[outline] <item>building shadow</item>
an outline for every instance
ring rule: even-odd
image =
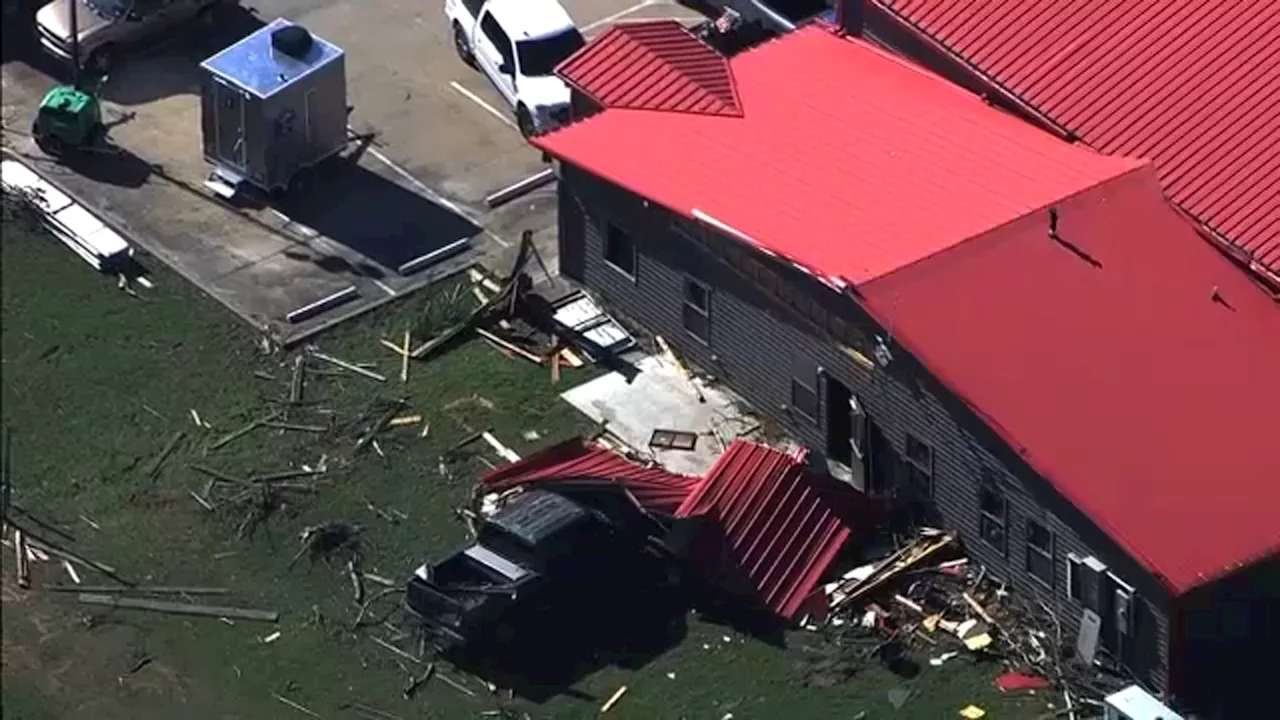
[[[101,148],[89,151],[71,153],[60,158],[59,163],[72,172],[96,183],[131,189],[139,188],[152,177],[153,165],[121,146],[107,145]]]
[[[276,208],[294,222],[308,227],[329,239],[345,246],[395,274],[406,264],[438,251],[444,251],[459,241],[475,237],[481,229],[467,219],[400,184],[376,173],[359,163],[356,158],[336,158],[318,167],[312,184],[307,190],[295,192],[275,203]],[[429,262],[400,274],[409,275],[433,265]]]

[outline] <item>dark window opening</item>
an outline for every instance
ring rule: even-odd
[[[791,404],[795,411],[809,420],[816,421],[818,414],[818,399],[817,394],[813,386],[793,377],[791,391]]]
[[[1047,586],[1053,587],[1055,540],[1054,535],[1048,527],[1034,520],[1028,519],[1026,525],[1026,568],[1029,573]]]
[[[507,67],[503,71],[509,73],[515,72],[511,67],[513,59],[513,51],[510,38],[499,24],[493,17],[491,13],[486,13],[480,24],[482,32],[493,45]]]
[[[684,328],[693,336],[705,343],[710,343],[710,327],[711,291],[709,287],[692,278],[686,278],[684,285],[684,294],[682,311]]]
[[[1067,595],[1070,599],[1083,602],[1083,589],[1081,576],[1083,569],[1083,562],[1081,558],[1073,553],[1069,553],[1066,558],[1066,569]]]
[[[908,432],[906,439],[905,466],[906,482],[913,491],[924,498],[932,498],[934,490],[933,485],[933,450],[926,444]]]
[[[636,278],[637,256],[637,249],[632,237],[613,224],[609,224],[607,228],[604,246],[605,260],[612,266],[633,280]]]
[[[997,550],[1004,556],[1007,552],[1007,499],[993,487],[985,485],[979,489],[979,535],[986,544]]]
[[[577,29],[571,29],[548,37],[518,42],[516,47],[519,60],[521,74],[527,77],[551,76],[558,65],[585,45],[585,39]]]

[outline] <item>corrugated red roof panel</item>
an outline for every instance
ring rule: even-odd
[[[686,31],[681,24],[672,19],[617,23],[556,68],[560,76],[605,107],[611,108],[735,116],[741,115],[734,83],[725,58]]]
[[[645,509],[672,515],[702,478],[672,473],[658,466],[646,466],[635,463],[605,448],[588,444],[579,436],[558,444],[547,447],[514,463],[498,467],[481,476],[479,483],[495,492],[521,485],[546,480],[600,480],[619,483],[628,489]]]
[[[1280,101],[1280,17],[1275,0],[1234,0],[1228,3],[1191,0],[875,0],[976,67],[1001,86],[1101,152],[1154,159],[1166,191],[1183,208],[1249,254],[1259,264],[1280,278]]]
[[[715,520],[725,536],[729,558],[747,580],[765,606],[785,619],[792,620],[852,532],[834,512],[799,458],[769,447],[740,439],[734,442],[708,472],[705,479],[677,510],[676,517],[704,516]]]
[[[1274,508],[1280,506],[1276,466],[1280,308],[1213,249],[1164,201],[1154,168],[1064,143],[990,108],[937,77],[861,43],[810,25],[731,60],[744,112],[742,119],[610,109],[534,141],[547,151],[683,215],[721,224],[732,234],[825,276],[853,280],[869,309],[1061,491],[1178,593],[1280,548]],[[1070,246],[1048,237],[1048,206],[1059,208],[1059,234]],[[839,67],[840,83],[813,69]]]
[[[1123,547],[1179,593],[1280,549],[1280,466],[1276,450],[1280,449],[1280,307],[1228,262],[1164,201],[1154,169],[1147,167],[1057,205],[1059,234],[1098,265],[1093,265],[1046,236],[1047,213],[1036,213],[949,252],[864,286],[862,293],[871,312],[889,319],[898,339],[990,422],[1026,460]]]
[[[635,191],[683,215],[713,219],[801,265],[857,284],[900,268],[1135,167],[1138,161],[1100,156],[1084,147],[1072,146],[909,63],[862,42],[838,38],[822,27],[808,26],[729,60],[744,114],[741,118],[610,109],[531,141],[552,154]],[[611,71],[620,75],[642,74],[641,69],[619,62]]]

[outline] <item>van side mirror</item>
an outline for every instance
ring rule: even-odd
[[[512,76],[514,73],[511,63],[509,61],[503,60],[498,67],[498,71],[502,74]]]

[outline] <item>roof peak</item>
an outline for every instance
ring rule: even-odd
[[[741,117],[743,113],[728,60],[691,33],[676,20],[663,19],[618,23],[591,41],[557,68],[557,74],[567,82],[606,108],[688,113],[704,115]]]

